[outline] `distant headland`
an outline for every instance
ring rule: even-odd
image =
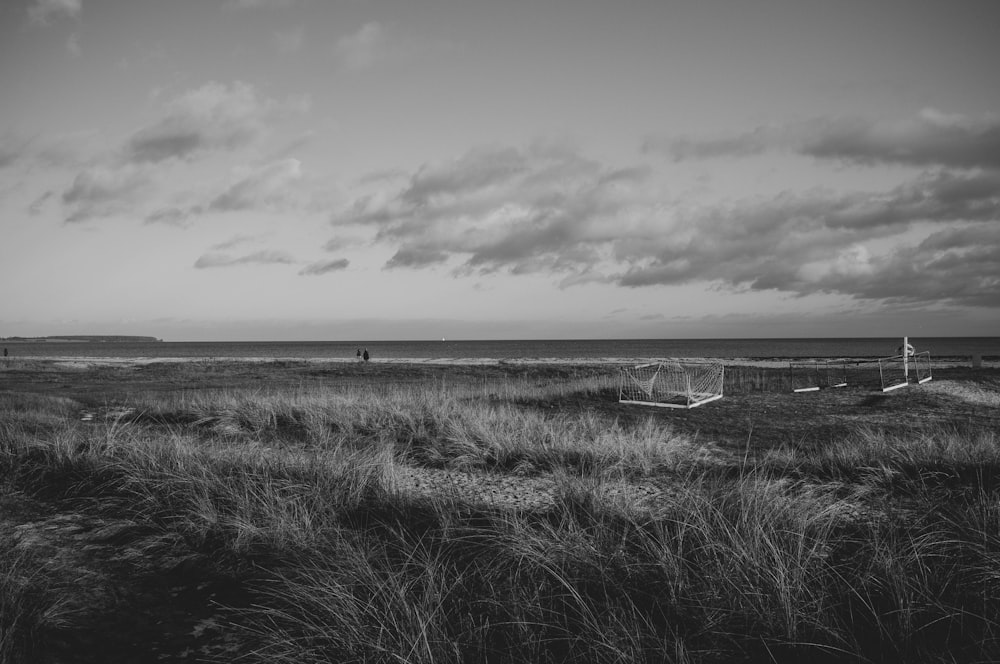
[[[0,342],[9,343],[16,343],[20,342],[27,343],[52,342],[54,343],[65,342],[117,343],[141,343],[162,342],[162,340],[151,336],[113,335],[60,335],[58,336],[24,337],[17,336],[7,337],[0,337]]]

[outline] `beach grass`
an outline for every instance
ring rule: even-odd
[[[618,408],[608,387],[586,375],[570,390],[562,370],[547,385],[544,376],[433,375],[421,382],[294,381],[262,387],[244,382],[198,389],[187,367],[176,389],[133,389],[123,399],[120,384],[105,387],[114,402],[83,401],[46,390],[0,390],[0,468],[6,517],[0,560],[0,662],[41,661],[72,653],[87,661],[127,661],[155,645],[166,658],[197,647],[202,661],[610,662],[827,661],[885,662],[990,661],[1000,656],[1000,446],[990,412],[924,396],[840,392],[828,402],[789,402],[789,413],[768,416],[802,419],[802,407],[839,413],[853,397],[843,435],[818,447],[804,435],[790,443],[764,440],[759,426],[739,446],[706,437],[691,414]],[[506,482],[516,492],[546,481],[544,504],[478,500],[451,484],[415,491],[413,477],[426,484],[442,476]],[[768,391],[773,371],[741,374],[748,405],[800,397]],[[948,418],[885,417],[937,404]],[[78,419],[84,408],[99,412],[91,423]],[[634,500],[628,488],[645,487],[646,499]],[[140,615],[120,621],[116,632],[108,617]],[[992,376],[976,384],[992,390]]]

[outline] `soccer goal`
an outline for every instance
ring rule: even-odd
[[[929,351],[919,352],[879,359],[879,363],[882,391],[886,392],[907,386],[912,382],[919,384],[932,380],[932,374]]]
[[[693,408],[723,397],[724,364],[716,362],[677,361],[663,361],[623,368],[620,373],[619,402],[673,408]]]
[[[847,386],[847,361],[842,359],[824,361],[814,360],[790,361],[789,366],[789,378],[793,392],[803,392],[816,391],[822,388],[834,388]]]
[[[910,359],[911,369],[915,374],[918,385],[933,379],[932,373],[930,355],[929,350],[913,354]]]

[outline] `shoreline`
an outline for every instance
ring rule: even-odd
[[[628,366],[656,362],[718,362],[728,366],[748,366],[768,368],[787,368],[791,362],[820,362],[843,359],[849,362],[873,360],[877,358],[841,358],[779,357],[759,358],[671,357],[667,358],[631,357],[605,357],[573,358],[551,357],[502,358],[479,357],[459,358],[406,358],[372,358],[368,363],[380,365],[483,366]],[[24,362],[40,363],[69,368],[112,367],[137,367],[158,364],[208,363],[249,364],[296,363],[316,365],[347,365],[364,364],[353,357],[253,357],[231,356],[193,357],[119,357],[92,356],[9,356],[1,359],[0,366]],[[931,367],[971,366],[971,359],[967,357],[945,357],[931,360]],[[982,368],[1000,368],[1000,360],[982,360]]]

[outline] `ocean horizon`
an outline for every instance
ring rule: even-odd
[[[358,350],[368,350],[374,360],[446,359],[455,360],[482,358],[505,360],[636,358],[704,357],[709,358],[785,358],[884,357],[894,355],[902,342],[902,337],[865,337],[861,338],[650,339],[437,340],[248,341],[159,341],[155,342],[85,341],[0,341],[14,357],[228,358],[353,359]],[[932,358],[979,357],[1000,359],[1000,337],[909,337],[917,352],[929,352]]]

